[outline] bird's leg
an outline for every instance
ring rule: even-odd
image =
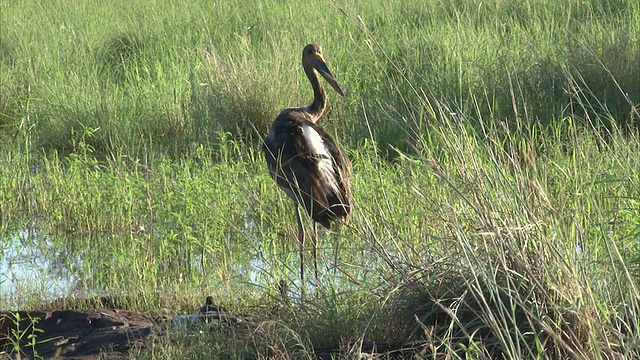
[[[300,253],[300,270],[301,286],[304,292],[304,266],[305,236],[305,232],[300,211],[300,207],[296,205],[296,211],[298,223],[299,236],[298,241],[299,239]]]
[[[318,278],[318,264],[317,253],[318,235],[318,231],[317,224],[314,220],[313,225],[313,235],[312,239],[313,245],[314,270],[315,277],[316,283],[317,287],[319,283]]]

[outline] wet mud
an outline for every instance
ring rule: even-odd
[[[44,358],[80,359],[123,358],[132,347],[145,346],[145,339],[151,335],[158,321],[148,315],[125,310],[106,309],[92,310],[38,311],[30,312],[21,311],[13,312],[0,312],[0,358],[25,359],[32,359],[37,356]]]

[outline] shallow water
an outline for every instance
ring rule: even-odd
[[[26,296],[37,292],[44,301],[56,298],[62,295],[71,293],[81,280],[80,276],[74,272],[73,268],[79,269],[79,259],[68,258],[64,249],[50,241],[47,235],[40,232],[33,226],[8,235],[0,241],[0,296],[2,307],[9,309],[19,307],[27,301]]]
[[[59,298],[85,298],[110,295],[108,289],[114,289],[113,279],[115,274],[118,279],[128,276],[138,277],[135,267],[141,255],[134,250],[125,257],[121,256],[122,246],[129,247],[132,240],[115,235],[99,234],[80,235],[76,234],[54,234],[32,226],[10,233],[6,231],[0,240],[0,310],[24,309],[25,304],[41,303],[45,304]],[[290,287],[292,296],[302,292],[299,275],[299,256],[297,246],[281,246],[278,242],[264,243],[256,239],[230,249],[225,249],[224,261],[209,252],[204,258],[200,247],[191,248],[186,256],[169,256],[154,254],[160,258],[161,263],[158,267],[162,273],[156,275],[168,284],[174,276],[177,283],[183,280],[174,275],[187,272],[199,278],[206,278],[206,288],[219,288],[224,281],[231,281],[230,290],[234,291],[244,286],[250,286],[260,292],[273,292],[278,281],[286,280]],[[319,277],[322,284],[330,283],[342,288],[346,280],[332,264],[338,256],[329,236],[325,234],[325,247],[319,250]],[[310,251],[307,255],[306,282],[307,293],[314,291],[313,270]],[[154,241],[163,242],[162,231],[155,231]],[[226,280],[214,275],[224,273]]]

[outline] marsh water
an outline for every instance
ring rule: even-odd
[[[73,293],[82,283],[84,278],[89,278],[92,274],[77,271],[83,269],[82,262],[82,257],[69,257],[67,248],[51,241],[48,235],[41,232],[36,227],[28,227],[13,233],[6,234],[0,243],[0,296],[6,301],[9,308],[18,307],[27,302],[27,298],[37,292],[42,300],[51,299]]]
[[[121,235],[59,233],[45,230],[32,225],[12,232],[5,231],[0,242],[0,309],[21,309],[27,304],[41,303],[46,304],[60,298],[89,298],[109,295],[114,291],[125,293],[128,287],[135,289],[145,283],[157,291],[171,284],[192,281],[206,288],[226,287],[233,291],[246,286],[258,289],[266,289],[283,278],[290,282],[293,288],[299,287],[299,258],[297,243],[283,244],[279,241],[254,241],[251,245],[237,244],[231,248],[212,246],[191,246],[187,248],[167,248],[165,254],[161,251],[145,253],[139,239],[125,238]],[[349,282],[333,264],[342,254],[337,236],[324,233],[325,246],[319,250],[320,262],[319,277],[345,283]],[[160,231],[156,231],[156,242],[161,244],[167,241]],[[308,252],[306,263],[311,267],[312,261]],[[313,271],[309,268],[306,275],[311,277]]]

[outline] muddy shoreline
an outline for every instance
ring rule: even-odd
[[[109,358],[125,357],[127,352],[133,347],[145,347],[145,340],[157,329],[161,319],[148,315],[127,310],[107,309],[97,309],[95,310],[70,310],[36,311],[29,312],[23,311],[8,312],[0,310],[0,357],[19,358],[33,358],[37,356],[45,358],[84,359],[101,359],[105,354]]]

